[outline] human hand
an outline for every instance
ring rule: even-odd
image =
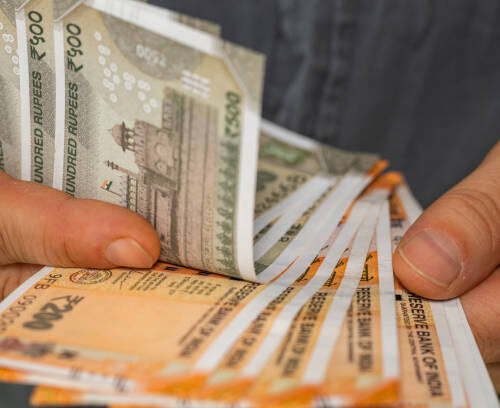
[[[94,200],[76,199],[62,192],[36,184],[15,180],[0,170],[0,301],[43,265],[106,268],[121,266],[140,268],[151,267],[159,256],[160,250],[160,242],[152,226],[138,214],[114,205]]]
[[[474,172],[431,205],[411,227],[404,236],[395,252],[393,261],[395,272],[399,280],[412,292],[433,299],[445,299],[460,296],[470,325],[485,361],[491,363],[500,361],[500,165],[500,143],[498,143]]]

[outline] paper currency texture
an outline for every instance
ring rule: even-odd
[[[18,50],[15,8],[18,2],[6,0],[1,0],[0,5],[0,109],[2,113],[0,116],[0,169],[17,178],[21,178],[21,142],[20,125],[21,121],[20,116],[20,81],[19,77],[21,72],[20,61]]]
[[[55,65],[53,41],[53,15],[54,5],[52,0],[33,0],[22,4],[17,11],[16,16],[20,57],[24,64],[21,74],[21,114],[22,118],[21,137],[23,152],[27,153],[22,162],[22,178],[28,181],[32,181],[50,186],[52,185],[53,168],[55,145]]]
[[[127,7],[130,2],[85,2],[61,15],[56,26],[56,55],[58,63],[58,88],[64,104],[58,106],[60,150],[56,156],[55,185],[73,196],[100,199],[124,206],[143,215],[158,231],[162,245],[162,259],[196,268],[255,279],[251,249],[253,204],[263,62],[260,55],[222,41],[177,23],[165,24],[160,15],[153,14],[147,8]],[[128,13],[136,10],[133,23]]]

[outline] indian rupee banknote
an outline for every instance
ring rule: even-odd
[[[475,344],[471,343],[460,328],[466,324],[457,319],[450,320],[454,314],[446,313],[443,303],[426,300],[407,291],[396,280],[395,284],[396,319],[393,324],[397,323],[400,369],[398,399],[399,406],[440,407],[498,407],[498,401],[488,378],[483,376],[481,366],[485,369]],[[367,314],[362,314],[354,318],[355,311],[363,302],[357,300],[357,293],[369,284],[375,270],[372,256],[365,264],[365,268],[353,302],[344,322],[325,376],[328,380],[320,388],[321,392],[313,392],[307,386],[294,388],[294,381],[282,382],[267,397],[279,406],[280,389],[287,391],[280,397],[291,397],[296,401],[311,401],[314,397],[318,406],[341,405],[346,402],[346,395],[339,391],[340,377],[349,376],[349,367],[357,366],[359,370],[368,365],[369,358],[361,358],[367,347],[359,347],[353,355],[348,344],[360,336],[353,335],[351,339],[348,334],[354,324],[359,324]],[[266,316],[272,313],[273,307],[282,307],[283,296],[269,305],[225,358],[204,389],[205,396],[221,402],[234,402],[233,395],[246,396],[249,390],[259,390],[244,382],[245,387],[236,387],[238,376],[226,374],[245,359],[241,350],[251,350],[259,329],[258,322],[266,323]],[[35,395],[40,403],[63,401],[67,403],[115,403],[122,407],[126,404],[148,404],[159,406],[167,402],[173,406],[187,406],[185,390],[172,396],[161,394],[129,394],[101,393],[90,390],[72,391],[54,388],[42,388]],[[391,228],[391,243],[394,249],[408,226],[416,210],[408,198],[408,192],[401,188],[390,198]],[[298,342],[298,327],[293,324],[278,352],[274,368],[281,366],[286,373],[293,373],[295,365],[283,362],[292,360],[293,349],[286,346],[295,338]],[[385,407],[393,394],[389,387],[383,392],[371,394],[355,394],[358,403],[377,402]],[[303,322],[307,309],[311,312],[318,299],[313,297],[296,317],[294,323]],[[274,370],[267,366],[256,384],[269,386],[269,382],[280,378],[266,376],[266,370]],[[202,392],[191,389],[193,407],[202,400],[198,399]],[[383,343],[394,348],[395,337],[383,337]],[[335,271],[346,273],[341,261]],[[344,383],[340,391],[348,390],[348,384]],[[359,383],[356,387],[365,387],[371,384]],[[224,374],[233,381],[224,382]],[[302,372],[303,362],[296,367]],[[357,405],[350,399],[348,406]],[[310,266],[316,269],[319,261]],[[372,336],[376,336],[378,331],[373,329]],[[377,244],[377,261],[380,250]],[[391,320],[386,318],[384,327]],[[462,342],[454,337],[463,337]],[[380,370],[380,361],[375,365]],[[266,394],[257,394],[259,399]],[[218,388],[217,383],[226,386]],[[312,352],[308,348],[306,356]],[[460,358],[470,361],[460,362]],[[339,366],[346,365],[342,371]],[[471,375],[479,379],[470,379]]]
[[[143,307],[165,307],[165,314],[156,314],[159,319],[169,320],[170,313],[181,326],[176,327],[173,323],[163,329],[167,331],[163,335],[155,329],[154,339],[169,338],[169,344],[165,344],[159,356],[155,347],[150,347],[144,362],[131,363],[130,370],[136,375],[145,374],[153,376],[160,373],[165,377],[185,372],[188,365],[192,364],[195,370],[205,370],[212,365],[216,367],[217,362],[224,356],[224,347],[217,346],[221,342],[231,345],[262,310],[278,295],[287,289],[294,280],[294,276],[286,273],[274,282],[267,285],[209,277],[208,281],[215,279],[215,284],[219,290],[210,289],[214,284],[207,282],[208,287],[204,291],[202,282],[189,283],[190,279],[176,273],[169,277],[169,271],[109,271],[46,269],[27,282],[3,304],[7,314],[3,328],[4,333],[14,329],[16,320],[20,323],[22,319],[12,319],[14,311],[8,305],[23,291],[34,291],[40,295],[25,294],[28,303],[36,300],[37,306],[44,307],[43,303],[53,303],[58,310],[78,310],[77,304],[83,301],[79,292],[84,288],[88,296],[103,297],[104,301],[90,300],[85,312],[78,317],[74,312],[71,319],[64,319],[64,323],[81,326],[79,331],[68,330],[80,338],[77,343],[82,345],[83,329],[85,325],[92,333],[84,349],[105,350],[105,338],[93,335],[106,327],[108,319],[100,319],[103,326],[92,318],[89,309],[91,303],[101,309],[108,300],[116,305],[133,300],[130,293],[147,293],[151,303],[144,301],[144,294],[137,299]],[[366,202],[362,199],[357,210],[352,211],[341,234],[343,240],[335,239],[336,244],[328,251],[319,271],[297,294],[292,308],[282,317],[289,325],[296,311],[321,287],[331,274],[341,255],[361,223],[363,214],[372,206],[377,209],[376,200],[372,205],[370,193]],[[133,355],[136,348],[147,343],[146,339],[138,339],[149,331],[144,327],[136,330],[138,344],[131,336],[118,335],[119,330],[127,330],[131,315],[110,317],[114,322],[115,333],[110,333],[109,341],[123,338],[124,343],[116,349],[126,356],[125,348]],[[22,331],[26,330],[28,338],[48,335],[55,341],[57,326],[61,327],[60,336],[69,329],[61,324],[55,326],[49,322],[34,321],[17,327]],[[107,365],[90,358],[91,367],[83,371],[107,373]],[[138,314],[143,315],[150,313],[133,306],[126,306]],[[330,236],[340,219],[325,228]],[[147,318],[143,323],[154,326],[162,324]],[[76,293],[59,299],[59,291]],[[180,303],[187,314],[181,318],[178,312]],[[114,306],[109,310],[112,314],[124,309]],[[159,371],[154,369],[154,359],[163,367]],[[143,369],[135,368],[136,363],[147,363]],[[266,346],[271,352],[279,343]],[[57,305],[49,300],[57,298],[62,303]],[[39,317],[48,316],[43,312],[35,314]],[[169,302],[181,302],[174,308]],[[178,279],[183,283],[179,286],[173,282]],[[13,334],[8,338],[25,337]],[[79,318],[89,319],[84,322],[78,322]],[[9,349],[9,338],[4,348]],[[46,293],[50,298],[39,297]],[[76,359],[70,364],[75,367]],[[41,337],[36,342],[44,342]],[[65,367],[59,367],[64,373]],[[212,347],[217,354],[211,352]],[[302,271],[306,271],[308,264]]]
[[[390,310],[394,310],[392,276],[392,268],[388,267],[384,250],[378,250],[384,231],[389,232],[387,204],[383,204],[379,215],[375,212],[368,213],[364,216],[371,221],[371,229],[360,230],[354,244],[345,268],[344,277],[339,286],[321,301],[314,304],[311,310],[304,307],[295,319],[296,328],[290,331],[262,374],[258,378],[249,395],[250,400],[258,401],[262,404],[287,404],[299,401],[305,405],[310,405],[321,396],[334,397],[339,404],[350,405],[370,396],[374,403],[378,395],[379,401],[389,404],[397,400],[398,362],[394,355],[397,351],[397,342],[391,342],[394,347],[382,348],[382,324],[388,339],[394,338],[395,330],[389,323],[395,319]],[[388,174],[376,180],[373,187],[386,184],[388,191],[392,191],[401,179],[397,174]],[[364,241],[362,252],[356,251],[361,237]]]
[[[83,387],[99,388],[103,390],[156,391],[164,390],[182,374],[187,378],[201,374],[210,374],[210,367],[215,368],[231,348],[221,348],[217,345],[222,342],[232,345],[253,321],[251,311],[259,315],[269,305],[271,309],[280,303],[268,304],[274,300],[273,292],[266,289],[272,286],[277,293],[290,291],[284,281],[262,285],[212,276],[202,277],[194,272],[187,275],[176,267],[166,266],[167,270],[147,271],[114,270],[100,271],[73,269],[47,269],[41,272],[3,303],[5,318],[2,322],[4,335],[0,342],[0,362],[3,366],[66,379],[74,378],[77,371]],[[354,206],[337,238],[332,238],[331,248],[324,248],[324,259],[313,263],[297,283],[295,294],[277,310],[271,326],[262,333],[249,358],[242,363],[239,375],[255,377],[280,343],[275,326],[284,330],[291,325],[294,316],[300,309],[328,280],[358,227],[363,231],[362,216],[379,207],[368,192],[367,202],[361,200],[358,207]],[[372,233],[372,221],[362,235],[364,244],[354,243],[358,267],[353,264],[359,279]],[[40,353],[28,354],[23,345],[41,347]],[[69,313],[55,321],[52,313]],[[139,326],[130,331],[130,321],[138,321]],[[169,326],[162,325],[160,321],[169,321]],[[92,307],[97,307],[95,315],[90,311]],[[65,338],[68,334],[76,336],[72,339]],[[129,305],[135,298],[138,304]],[[60,358],[61,351],[68,359]],[[282,294],[282,299],[288,299],[287,294]]]
[[[18,50],[16,19],[16,6],[22,1],[6,0],[0,0],[0,7],[0,112],[3,112],[0,116],[0,169],[17,178],[21,178],[21,165],[22,149],[20,127],[21,122],[20,117],[21,112],[20,99],[20,82],[19,77],[21,72],[20,57]]]
[[[310,196],[321,186],[312,187],[310,181],[331,176],[333,180],[346,174],[349,170],[358,168],[360,172],[366,172],[374,166],[377,160],[377,156],[372,154],[348,152],[325,145],[306,137],[290,131],[264,119],[261,122],[259,148],[257,182],[255,205],[255,233],[259,232],[271,222],[283,214],[283,208],[290,207],[292,203],[300,200],[301,196]]]
[[[369,202],[373,197],[369,195],[353,207],[348,218],[333,228],[330,236],[312,262],[296,280],[288,286],[284,284],[288,278],[286,270],[282,276],[267,285],[266,290],[257,295],[252,304],[247,305],[224,330],[198,360],[185,378],[161,389],[167,394],[183,397],[217,398],[235,401],[246,397],[249,388],[261,374],[269,360],[280,347],[281,340],[293,323],[293,319],[303,305],[307,304],[321,288],[330,282],[330,286],[343,281],[343,275],[335,273],[340,257],[348,255],[351,242],[355,234],[362,235],[366,229],[370,230],[370,226],[362,224],[363,216],[372,209],[376,210],[378,204]],[[350,269],[361,271],[366,254],[360,247],[359,238],[354,241],[354,255]],[[271,296],[273,292],[278,293],[276,297]]]
[[[54,0],[32,0],[20,2],[16,12],[16,21],[18,34],[19,56],[21,63],[20,83],[21,119],[21,142],[23,147],[22,168],[22,179],[50,186],[52,184],[55,132],[55,68],[53,34],[53,16]]]
[[[54,48],[54,10],[59,10],[62,6],[71,7],[75,2],[67,3],[56,0],[30,0],[20,1],[16,11],[16,21],[18,34],[19,56],[21,63],[20,79],[21,117],[21,138],[23,146],[23,152],[28,152],[28,157],[22,157],[22,175],[23,179],[51,186],[53,185],[55,142],[56,79]],[[166,22],[177,21],[217,36],[220,32],[220,27],[212,23],[163,9],[158,12],[163,14]],[[138,1],[135,6],[141,7]]]
[[[59,64],[64,61],[64,52],[76,55],[66,62],[58,81],[64,105],[64,114],[60,114],[59,137],[67,143],[56,158],[57,187],[77,196],[97,198],[121,204],[144,215],[156,228],[163,243],[162,258],[172,262],[253,280],[282,253],[283,245],[272,248],[272,253],[254,269],[254,252],[251,244],[254,189],[257,169],[256,158],[258,113],[263,60],[255,54],[194,31],[189,36],[176,25],[154,24],[156,10],[146,6],[136,8],[129,2],[87,2],[61,14],[59,41]],[[274,141],[264,140],[261,151],[265,168],[258,175],[258,206],[266,201],[266,193],[274,194],[282,185],[280,177],[287,177],[298,168],[315,175],[314,161],[319,162],[321,171],[341,175],[352,169],[364,175],[376,161],[373,155],[344,154],[311,142],[312,152],[277,141],[275,136]],[[290,228],[306,208],[313,204],[315,197],[313,193],[305,195],[310,205],[296,205],[256,243],[264,256]],[[116,53],[125,58],[128,68],[120,78],[117,62],[112,61]],[[93,20],[99,27],[85,27],[81,35],[67,32],[68,26],[79,32],[85,19]],[[70,84],[81,88],[79,93],[69,89]],[[84,47],[78,50],[70,45],[71,41]],[[274,275],[268,272],[260,281],[268,280]],[[144,15],[142,26],[137,16],[138,11]],[[182,67],[172,61],[182,61],[187,65]],[[270,172],[273,163],[279,172]],[[281,269],[282,261],[271,272]]]
[[[397,319],[391,322],[398,325],[398,335],[400,368],[398,400],[399,406],[442,407],[478,406],[495,407],[499,404],[488,380],[479,375],[481,382],[475,382],[476,391],[464,384],[467,377],[466,370],[460,370],[457,355],[475,354],[470,344],[465,347],[452,339],[454,327],[458,325],[456,321],[451,324],[448,316],[436,307],[436,302],[432,302],[410,293],[395,282],[395,299],[397,307]],[[361,340],[361,332],[365,333],[365,339],[380,336],[380,328],[369,333],[361,330],[349,340],[349,325],[366,323],[366,309],[358,314],[355,319],[348,311],[336,344],[330,346],[335,348],[326,373],[329,380],[313,393],[309,387],[295,388],[284,381],[274,388],[274,398],[280,395],[280,388],[296,401],[310,401],[315,396],[317,405],[328,406],[334,403],[339,407],[348,402],[345,394],[339,399],[342,394],[338,387],[342,376],[349,377],[349,367],[366,368],[370,359],[362,356],[367,355],[367,343],[362,347],[358,343],[357,353],[351,354],[348,345],[355,339]],[[99,393],[91,390],[73,392],[63,389],[41,389],[36,395],[41,404],[63,400],[67,403],[101,403],[139,404],[187,406],[186,395],[181,392],[173,395],[140,393],[134,394]],[[352,313],[365,306],[363,291],[373,280],[375,272],[385,261],[378,259],[380,250],[377,244],[377,261],[375,266],[373,242],[366,260],[361,280],[352,303]],[[391,240],[384,242],[395,247],[409,224],[409,219],[398,193],[390,199],[391,219]],[[251,330],[245,333],[246,342],[239,342],[223,362],[218,373],[219,384],[224,384],[224,371],[230,371],[231,365],[243,360],[237,351],[251,348],[258,330],[258,324],[250,326]],[[231,392],[245,397],[251,388],[247,382],[245,388],[228,386],[217,389],[216,374],[206,390],[212,391],[208,395],[220,402],[228,401]],[[359,403],[377,402],[386,407],[395,388],[388,387],[383,392],[363,394],[362,390],[354,395]],[[292,324],[280,352],[276,354],[291,362],[293,352],[288,342],[299,341],[298,327]],[[384,364],[390,367],[383,372],[394,373],[394,365],[395,337],[384,336],[383,341],[392,352],[393,358],[385,359]],[[268,386],[272,378],[265,375],[268,366],[263,372],[257,384]],[[312,313],[318,299],[313,297],[304,307]],[[191,389],[194,399],[188,400],[195,406],[204,400],[195,399],[200,394]],[[306,312],[302,310],[293,321],[304,323]],[[272,310],[272,304],[257,322],[265,322],[265,318]],[[342,261],[337,264],[336,271],[346,273]],[[289,363],[281,366],[292,374],[294,366]],[[481,394],[483,405],[472,402],[479,397],[472,394]],[[375,302],[369,306],[374,307],[372,317],[376,321],[377,309]],[[376,356],[374,367],[381,368],[380,356]],[[358,383],[357,387],[370,387],[370,381]],[[483,362],[475,356],[471,360],[476,364]],[[277,357],[276,363],[279,368],[284,362]],[[275,307],[282,307],[280,299],[276,299]],[[372,346],[380,350],[380,343],[373,342]],[[380,222],[377,226],[377,240],[380,236]],[[359,357],[353,361],[349,359],[349,355]],[[348,384],[344,383],[341,392],[348,388]],[[473,376],[481,373],[477,370],[472,370]],[[320,262],[315,262],[312,266],[315,270]],[[280,400],[275,398],[270,400],[277,404]],[[319,364],[314,364],[315,368],[321,371]],[[385,325],[391,321],[385,316]],[[348,364],[339,371],[339,365]],[[352,398],[347,405],[354,406]],[[305,362],[314,361],[309,356]],[[323,326],[330,328],[323,319]],[[309,347],[305,355],[312,353]],[[305,275],[309,279],[314,275]],[[238,376],[231,376],[237,380]]]
[[[357,237],[342,254],[331,275],[295,315],[288,331],[285,332],[278,347],[272,353],[261,370],[256,370],[252,366],[255,365],[255,357],[253,361],[240,352],[253,345],[251,330],[238,341],[240,343],[232,353],[229,353],[220,370],[213,374],[199,395],[212,398],[214,400],[236,403],[238,401],[244,400],[255,406],[286,406],[292,404],[310,406],[321,393],[319,387],[303,386],[302,377],[307,376],[308,363],[313,353],[325,348],[320,339],[326,335],[322,334],[322,327],[332,327],[332,320],[344,320],[342,307],[339,307],[339,299],[344,297],[351,299],[350,289],[347,287],[350,280],[353,282],[360,281],[363,288],[357,288],[356,293],[364,293],[363,297],[366,298],[365,292],[372,289],[372,285],[378,286],[376,249],[371,234],[361,230],[358,233],[364,236],[364,251],[359,251],[360,241]],[[367,346],[367,341],[362,348],[358,343],[354,345],[355,367],[358,361],[357,355],[375,356],[373,366],[379,368],[381,365],[376,363],[382,360],[382,351],[378,346],[382,342],[373,342],[372,349]],[[342,334],[329,333],[331,347],[339,343],[344,349],[336,349],[331,361],[339,362],[342,356],[352,356],[352,350],[348,346],[347,338]],[[381,316],[377,305],[378,293],[374,290],[373,327],[373,337],[375,339],[381,334],[376,329],[381,320],[377,320],[377,315]],[[349,392],[345,382],[338,381],[335,384],[341,387],[346,394],[353,398],[360,394],[360,389]],[[244,362],[240,375],[227,376],[243,360]],[[349,370],[338,370],[338,366],[333,371],[339,377],[349,378]],[[283,313],[272,323],[283,331]],[[266,354],[266,348],[258,347],[256,355]],[[371,385],[375,388],[377,385],[372,371],[370,376],[372,380]],[[347,310],[345,319],[352,322],[352,314]],[[315,266],[318,269],[324,257],[318,257]],[[394,391],[391,398],[397,399],[397,388],[393,385]],[[328,361],[328,353],[321,353],[321,357]],[[372,241],[370,249],[366,243]],[[347,349],[351,350],[351,353],[342,352]],[[320,365],[316,364],[316,369],[321,370]],[[397,378],[392,378],[393,383],[397,381]],[[245,339],[251,346],[246,345]],[[361,312],[359,320],[362,321]],[[390,376],[398,377],[392,373]]]
[[[386,163],[378,160],[377,156],[369,154],[346,152],[323,145],[310,139],[287,130],[267,121],[262,121],[257,180],[254,228],[254,250],[255,270],[261,282],[266,282],[274,277],[296,257],[298,243],[306,238],[301,231],[328,197],[335,196],[338,204],[345,200],[352,202],[373,177],[383,169]]]
[[[124,347],[129,349],[131,361],[119,364],[125,368],[131,362],[130,373],[154,375],[153,360],[162,361],[155,373],[173,374],[185,372],[185,366],[190,361],[195,362],[209,344],[238,313],[242,306],[266,287],[252,283],[223,279],[219,277],[199,277],[180,274],[178,268],[167,266],[167,270],[153,271],[136,271],[118,270],[114,271],[70,270],[44,270],[23,286],[34,294],[24,293],[18,303],[8,307],[9,299],[4,302],[5,308],[4,333],[13,329],[17,321],[21,330],[27,330],[28,338],[36,336],[35,343],[42,345],[46,340],[53,343],[55,339],[57,326],[50,323],[21,323],[25,307],[33,311],[47,303],[53,303],[56,308],[69,312],[78,310],[77,305],[86,299],[81,299],[80,290],[85,290],[87,300],[91,294],[108,299],[114,306],[108,310],[119,315],[101,320],[102,325],[96,323],[90,312],[91,303],[97,307],[99,315],[104,316],[102,311],[108,309],[101,300],[88,301],[79,318],[85,318],[86,324],[73,313],[70,319],[64,319],[64,323],[73,324],[81,328],[68,330],[79,338],[77,343],[84,347],[78,351],[65,348],[67,355],[74,354],[63,365],[49,372],[44,371],[51,353],[42,352],[39,356],[42,360],[27,362],[32,359],[26,354],[27,359],[19,365],[14,361],[2,359],[2,364],[18,369],[23,367],[35,373],[54,374],[67,379],[80,363],[78,355],[85,350],[102,350],[88,354],[90,366],[81,371],[105,373],[92,379],[82,375],[82,379],[94,387],[129,388],[131,383],[106,374],[115,353],[107,354],[104,350],[113,348],[111,344],[122,338],[123,343],[119,354],[127,360]],[[153,327],[155,332],[150,338],[151,344],[147,347],[147,339],[143,338],[135,340],[129,336],[131,319],[136,320],[129,313],[121,314],[121,311],[129,308],[139,315],[153,315],[160,319],[157,323],[149,318],[138,320]],[[138,369],[134,349],[150,350],[143,369]],[[7,353],[10,348],[21,336],[12,333],[3,338],[5,342],[0,348]],[[110,348],[103,346],[108,341],[102,336],[112,319],[115,332],[109,335]],[[141,310],[135,306],[117,307],[122,301],[127,303],[134,298],[133,294],[138,295],[137,302],[142,305]],[[82,343],[84,325],[92,332],[90,345]],[[170,340],[159,348],[169,355],[157,355],[158,350],[154,345],[163,338]],[[135,327],[132,332],[140,337],[150,331],[144,327]],[[169,365],[165,373],[166,361],[175,359],[178,363]],[[57,293],[48,294],[54,290],[66,293],[62,297]],[[178,321],[179,327],[171,320],[170,314]],[[60,319],[61,335],[69,329],[62,327]],[[37,317],[50,316],[43,311]],[[162,334],[157,329],[161,327],[167,331]],[[99,331],[103,332],[97,338],[93,335]],[[143,309],[153,306],[150,313]],[[73,296],[71,287],[79,293]],[[36,306],[31,303],[36,300],[41,302]],[[117,330],[126,330],[119,336]],[[39,297],[46,293],[50,298]],[[169,321],[169,325],[163,325],[163,321]],[[183,310],[184,317],[180,315],[179,310]],[[121,370],[120,377],[127,373]],[[11,300],[19,294],[13,293]],[[72,302],[65,306],[63,302]],[[159,308],[165,309],[161,314]],[[46,334],[52,339],[45,338]]]
[[[252,255],[252,224],[263,65],[263,56],[175,22],[165,24],[161,13],[152,6],[106,0],[80,2],[57,7],[55,41],[58,100],[63,101],[57,106],[56,125],[56,152],[54,186],[78,197],[96,198],[125,206],[144,215],[158,231],[162,244],[162,258],[175,263],[255,280]]]
[[[169,265],[159,269],[142,271],[128,270],[45,269],[28,281],[11,299],[27,289],[11,306],[6,307],[0,343],[1,365],[8,368],[21,369],[34,373],[70,378],[81,367],[80,380],[92,387],[108,389],[134,389],[138,384],[132,377],[145,382],[163,372],[168,361],[176,357],[182,361],[182,355],[195,356],[204,350],[221,329],[225,327],[241,307],[263,289],[261,285],[239,280],[224,279],[219,276],[207,276]],[[76,347],[57,346],[56,337],[74,334],[74,339],[60,343],[72,344]],[[22,343],[39,351],[24,353],[18,346]],[[61,316],[56,324],[50,323],[54,316]],[[124,306],[135,299],[136,305]],[[138,322],[131,329],[130,321]],[[96,308],[96,315],[91,312],[92,306]],[[6,298],[5,307],[11,301]],[[21,353],[16,354],[12,347]],[[30,311],[34,313],[31,320]]]

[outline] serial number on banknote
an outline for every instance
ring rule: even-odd
[[[24,295],[12,306],[5,311],[1,316],[0,321],[0,333],[5,332],[10,325],[14,324],[17,319],[18,319],[28,306],[32,304],[37,297],[36,295]]]
[[[145,60],[149,63],[155,65],[159,65],[162,67],[167,67],[167,60],[164,54],[161,53],[161,52],[149,47],[142,44],[136,44],[136,55],[137,57]]]

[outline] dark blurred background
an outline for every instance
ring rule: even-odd
[[[262,116],[285,127],[341,148],[377,152],[391,160],[392,168],[404,172],[411,187],[422,204],[426,206],[473,170],[500,137],[500,1],[494,0],[267,0],[151,0],[152,3],[221,24],[224,38],[264,53],[268,57]],[[0,408],[28,407],[29,387],[0,384]]]
[[[500,137],[500,2],[496,0],[306,0],[149,0],[155,4],[221,24],[224,38],[262,52],[268,57],[262,116],[285,127],[341,148],[377,152],[391,161],[393,169],[403,171],[421,203],[426,206],[473,170]]]

